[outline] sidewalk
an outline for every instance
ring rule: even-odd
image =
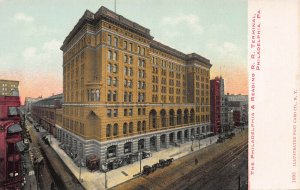
[[[171,147],[168,149],[163,149],[158,152],[152,152],[152,157],[148,158],[142,160],[142,167],[145,165],[152,165],[156,163],[161,159],[175,158],[175,160],[188,154],[192,152],[191,149],[192,141],[183,144],[179,147]],[[140,162],[135,162],[135,163],[107,172],[107,184],[108,188],[110,188],[133,178],[134,175],[140,172]],[[86,167],[81,167],[81,178],[83,179],[82,183],[85,188],[89,190],[104,189],[105,185],[104,186],[105,174],[98,171],[92,172],[88,171]],[[75,165],[70,157],[57,145],[61,144],[52,136],[51,141],[51,145],[53,148],[65,163],[75,176],[79,178],[79,168]],[[201,140],[201,149],[206,147],[216,142],[218,138],[218,135],[210,137]],[[194,139],[193,146],[194,151],[199,150],[199,141]],[[49,138],[49,135],[46,137]]]
[[[23,190],[35,190],[37,189],[37,185],[36,176],[34,170],[33,162],[32,158],[32,154],[31,150],[33,149],[33,143],[29,143],[29,148],[28,152],[25,152],[24,155],[24,161],[23,159],[25,166],[26,170],[26,174],[25,177],[26,183],[23,188],[25,189]],[[26,129],[27,127],[27,122],[26,124]]]

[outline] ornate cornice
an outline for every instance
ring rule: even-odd
[[[69,34],[65,39],[62,46],[61,45],[61,50],[65,51],[64,50],[67,45],[72,39],[81,29],[87,23],[95,26],[100,20],[105,20],[111,23],[113,23],[127,29],[144,37],[151,40],[154,38],[150,35],[150,31],[149,29],[142,26],[123,17],[123,16],[119,15],[112,11],[102,6],[95,14],[88,10],[86,10],[83,16],[82,16]]]

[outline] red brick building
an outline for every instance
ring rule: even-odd
[[[210,96],[211,114],[211,123],[214,134],[217,134],[221,132],[221,92],[220,94],[221,87],[220,78],[218,77],[214,78],[216,79],[210,80]]]

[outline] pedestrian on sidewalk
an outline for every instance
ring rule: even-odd
[[[198,159],[196,157],[195,159],[195,165],[199,164],[198,163]]]

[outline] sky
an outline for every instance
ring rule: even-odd
[[[116,12],[121,15],[149,29],[155,40],[185,53],[197,53],[209,59],[213,65],[211,69],[211,78],[222,75],[225,81],[225,93],[248,94],[247,79],[247,0],[116,0]],[[0,0],[0,40],[1,44],[0,57],[0,79],[20,80],[19,87],[22,103],[25,97],[47,97],[55,94],[62,93],[62,52],[60,48],[65,38],[73,28],[86,9],[95,13],[102,5],[114,11],[114,0],[32,0]]]

